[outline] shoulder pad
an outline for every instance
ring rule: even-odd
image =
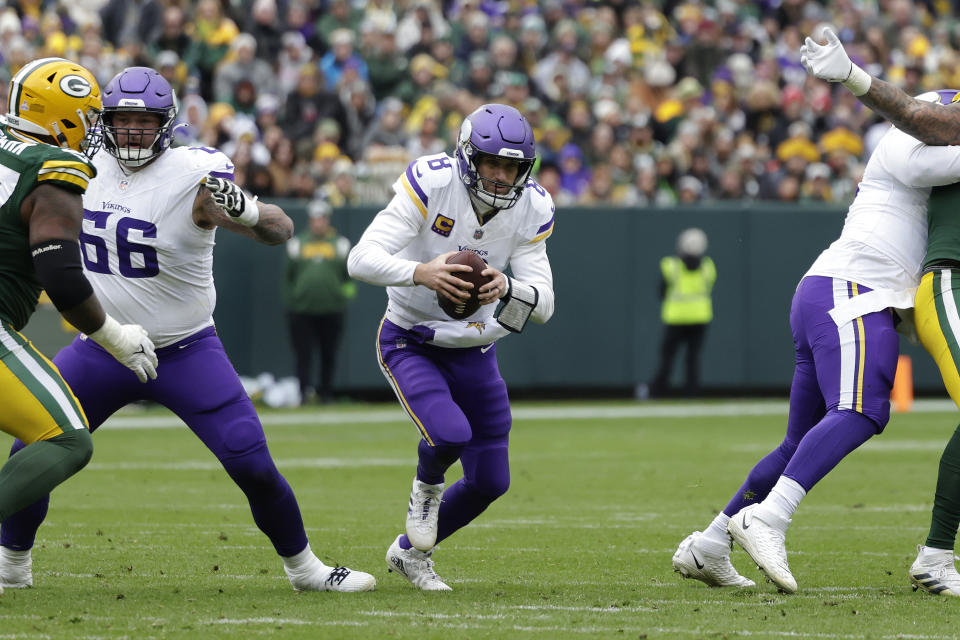
[[[48,145],[38,144],[32,154],[38,163],[37,180],[39,184],[52,184],[75,191],[84,192],[90,182],[97,174],[97,170],[90,160],[83,154],[69,149],[64,149]]]
[[[453,160],[445,153],[440,153],[427,156],[422,156],[410,164],[406,172],[408,179],[413,179],[425,191],[446,186],[450,183],[454,175]]]
[[[395,190],[401,195],[405,194],[420,212],[422,216],[426,219],[430,200],[434,191],[445,187],[450,184],[453,176],[452,159],[444,153],[421,157],[411,162],[394,186]]]

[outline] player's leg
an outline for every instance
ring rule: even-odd
[[[123,366],[97,345],[78,338],[58,353],[53,362],[85,412],[91,432],[119,408],[140,397],[146,385],[139,382],[130,370]],[[32,563],[31,552],[37,531],[45,518],[49,502],[49,494],[45,494],[32,503],[7,518],[0,528],[0,583],[9,586],[32,586]],[[26,446],[19,438],[12,447],[11,456]]]
[[[925,544],[919,548],[917,557],[909,571],[910,581],[917,587],[936,594],[960,596],[960,577],[954,565],[954,552],[957,530],[960,525],[960,427],[957,427],[947,444],[940,459],[930,527]],[[960,270],[941,269],[924,275],[916,296],[915,319],[920,341],[936,362],[947,390],[954,402],[960,407],[960,345],[960,332],[953,329],[960,326],[960,316],[957,311],[960,285]]]
[[[754,586],[753,581],[740,575],[730,562],[730,548],[727,527],[731,517],[745,507],[755,504],[767,497],[793,455],[801,439],[824,415],[825,408],[816,373],[816,368],[810,343],[807,338],[805,306],[802,302],[807,296],[822,295],[813,279],[805,279],[796,290],[791,307],[790,320],[795,349],[795,369],[789,396],[790,407],[785,437],[777,447],[753,466],[743,483],[724,508],[702,532],[695,531],[681,543],[673,557],[673,568],[685,577],[695,578],[711,586]]]
[[[157,400],[175,412],[214,454],[247,498],[256,525],[269,539],[280,556],[295,590],[363,591],[372,589],[376,583],[371,575],[341,567],[328,567],[316,558],[309,546],[298,503],[290,486],[278,470],[269,452],[261,423],[219,339],[211,328],[184,341],[190,344],[175,352],[163,350],[164,375],[158,378]]]
[[[447,470],[460,456],[461,452],[472,436],[471,426],[463,411],[454,400],[451,391],[450,367],[467,349],[444,349],[423,344],[423,337],[416,332],[404,330],[385,320],[381,325],[378,337],[378,351],[380,367],[400,402],[419,430],[421,439],[418,445],[418,465],[409,500],[404,545],[411,544],[422,551],[429,551],[435,545],[440,497],[444,489],[444,477]]]
[[[0,471],[0,523],[46,494],[55,486],[85,466],[93,452],[85,415],[78,401],[54,365],[34,348],[28,340],[5,322],[0,322],[0,407],[0,429],[24,442],[26,446],[8,459]]]
[[[894,377],[899,348],[899,339],[894,329],[892,313],[887,309],[862,316],[837,327],[827,312],[850,297],[865,293],[870,290],[839,279],[832,279],[834,301],[828,302],[825,296],[813,296],[806,303],[808,340],[812,347],[818,381],[827,409],[825,416],[805,434],[776,484],[762,503],[743,510],[728,524],[728,530],[779,588],[788,592],[796,591],[796,583],[786,563],[785,534],[792,515],[807,492],[847,455],[884,428],[889,418],[889,399]]]

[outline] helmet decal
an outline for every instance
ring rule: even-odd
[[[72,74],[63,77],[59,83],[61,89],[68,95],[78,98],[82,98],[88,96],[92,92],[92,88],[89,82],[81,76]]]

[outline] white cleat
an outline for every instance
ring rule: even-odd
[[[744,508],[731,518],[726,529],[733,539],[747,552],[757,565],[780,590],[787,593],[796,593],[797,584],[789,568],[785,546],[785,531],[791,520],[780,518],[755,504]]]
[[[411,491],[406,522],[406,533],[413,547],[421,551],[428,552],[436,545],[438,517],[441,497],[445,487],[444,483],[433,485],[424,483],[414,478]]]
[[[925,547],[918,545],[918,555],[909,570],[909,577],[915,591],[921,589],[934,595],[960,596],[960,576],[954,564],[954,553],[946,549],[941,552],[923,553]]]
[[[706,540],[699,531],[695,531],[684,539],[673,556],[672,563],[675,572],[679,572],[684,578],[692,578],[703,582],[711,587],[754,587],[755,582],[739,574],[730,562],[730,546],[726,544],[718,544],[711,540]]]
[[[424,552],[413,548],[405,550],[400,547],[399,542],[402,536],[398,536],[388,550],[386,556],[386,561],[389,573],[395,571],[409,580],[416,588],[426,591],[453,591],[436,573],[433,568],[434,563],[431,557],[433,551]]]
[[[345,567],[329,567],[317,559],[302,570],[293,571],[284,567],[291,584],[296,591],[317,591],[360,592],[374,590],[376,583],[375,577],[367,573],[349,569]]]
[[[21,551],[16,551],[0,546],[0,588],[26,588],[33,587],[31,550]]]

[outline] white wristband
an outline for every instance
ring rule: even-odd
[[[259,210],[257,202],[257,197],[250,198],[245,192],[242,191],[244,200],[244,212],[238,217],[233,219],[246,226],[251,227],[255,226],[259,220]]]
[[[852,92],[854,96],[859,97],[868,92],[872,82],[872,77],[857,65],[851,62],[851,69],[846,80],[841,83]]]
[[[90,333],[88,337],[92,339],[105,349],[111,351],[116,348],[122,337],[121,324],[108,314],[106,314],[104,323],[97,331]]]

